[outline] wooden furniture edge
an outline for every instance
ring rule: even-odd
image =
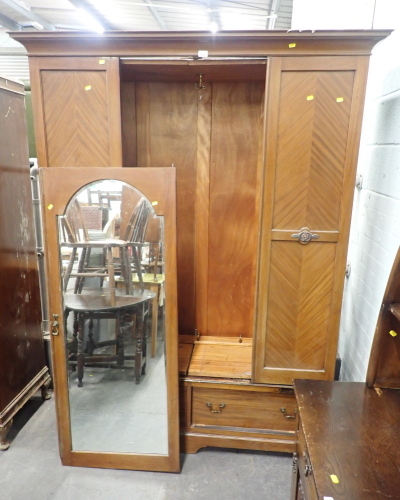
[[[49,372],[48,367],[44,367],[31,381],[7,406],[0,414],[0,427],[5,426],[12,418],[24,405],[33,395],[36,392],[42,387],[49,383],[51,378]]]
[[[342,54],[369,55],[374,45],[389,35],[393,30],[357,30],[285,31],[279,30],[273,31],[261,30],[259,31],[225,31],[214,34],[199,31],[165,32],[130,32],[126,31],[106,32],[100,35],[89,32],[50,31],[46,32],[10,32],[9,35],[26,47],[30,55],[48,56],[57,54],[65,56],[78,55],[113,56],[171,56],[176,55],[198,57],[198,50],[209,50],[209,56],[253,56],[269,54],[282,55],[303,55],[312,52],[331,54],[338,53]]]
[[[295,450],[295,441],[292,439],[285,440],[279,439],[246,437],[219,435],[215,435],[204,433],[181,432],[181,447],[183,452],[190,454],[196,453],[202,448],[211,446],[216,447],[251,450],[277,452],[293,453]]]

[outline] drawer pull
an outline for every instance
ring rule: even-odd
[[[210,408],[210,412],[213,413],[221,413],[222,410],[225,406],[225,404],[223,403],[219,405],[219,410],[213,410],[212,407],[213,407],[212,403],[208,402],[207,404],[206,402],[206,406]]]
[[[293,412],[293,415],[288,415],[287,412],[286,408],[282,407],[280,410],[287,419],[294,419],[296,418],[297,410],[296,408]]]

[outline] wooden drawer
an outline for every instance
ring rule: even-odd
[[[278,393],[247,390],[223,389],[206,388],[194,386],[192,396],[192,413],[191,424],[195,426],[221,426],[235,428],[257,429],[288,432],[296,430],[296,418],[287,418],[281,409],[285,409],[289,416],[297,415],[295,397],[291,394],[282,394]]]
[[[298,451],[298,460],[299,482],[302,486],[300,488],[306,500],[318,500],[318,497],[313,475],[312,465],[310,459],[303,431],[300,424],[299,432]]]

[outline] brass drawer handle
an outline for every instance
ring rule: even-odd
[[[294,419],[296,418],[297,410],[296,408],[293,412],[293,415],[288,415],[287,412],[286,408],[282,407],[280,410],[287,419]]]
[[[213,410],[212,407],[213,407],[212,403],[208,402],[207,404],[206,402],[206,406],[210,408],[210,412],[213,413],[221,413],[223,408],[225,407],[225,404],[223,403],[219,405],[219,410]]]
[[[315,239],[319,239],[319,235],[315,233],[312,233],[308,227],[305,227],[301,228],[299,233],[292,234],[291,237],[298,240],[301,244],[306,244]]]

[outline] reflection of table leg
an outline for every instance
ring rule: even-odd
[[[79,318],[78,320],[79,324],[78,339],[77,360],[77,369],[78,387],[82,387],[83,374],[84,370],[84,351],[83,353],[84,347],[83,343],[84,341],[84,328],[85,318],[83,313],[78,314]]]
[[[143,326],[144,317],[143,312],[143,308],[140,306],[137,316],[136,340],[135,357],[135,383],[139,385],[142,368],[142,361],[143,351],[142,353],[143,345],[143,339],[144,331]]]
[[[153,359],[156,355],[157,343],[157,339],[158,317],[159,285],[157,284],[146,283],[146,288],[155,293],[155,297],[152,300],[152,310],[151,333],[151,356]]]
[[[144,281],[144,285],[145,289],[149,290],[155,293],[155,296],[152,300],[151,328],[151,347],[150,354],[153,359],[156,356],[157,344],[158,315],[159,296],[161,292],[162,282],[160,281],[154,282]],[[118,280],[117,285],[118,287],[122,287],[122,282]]]

